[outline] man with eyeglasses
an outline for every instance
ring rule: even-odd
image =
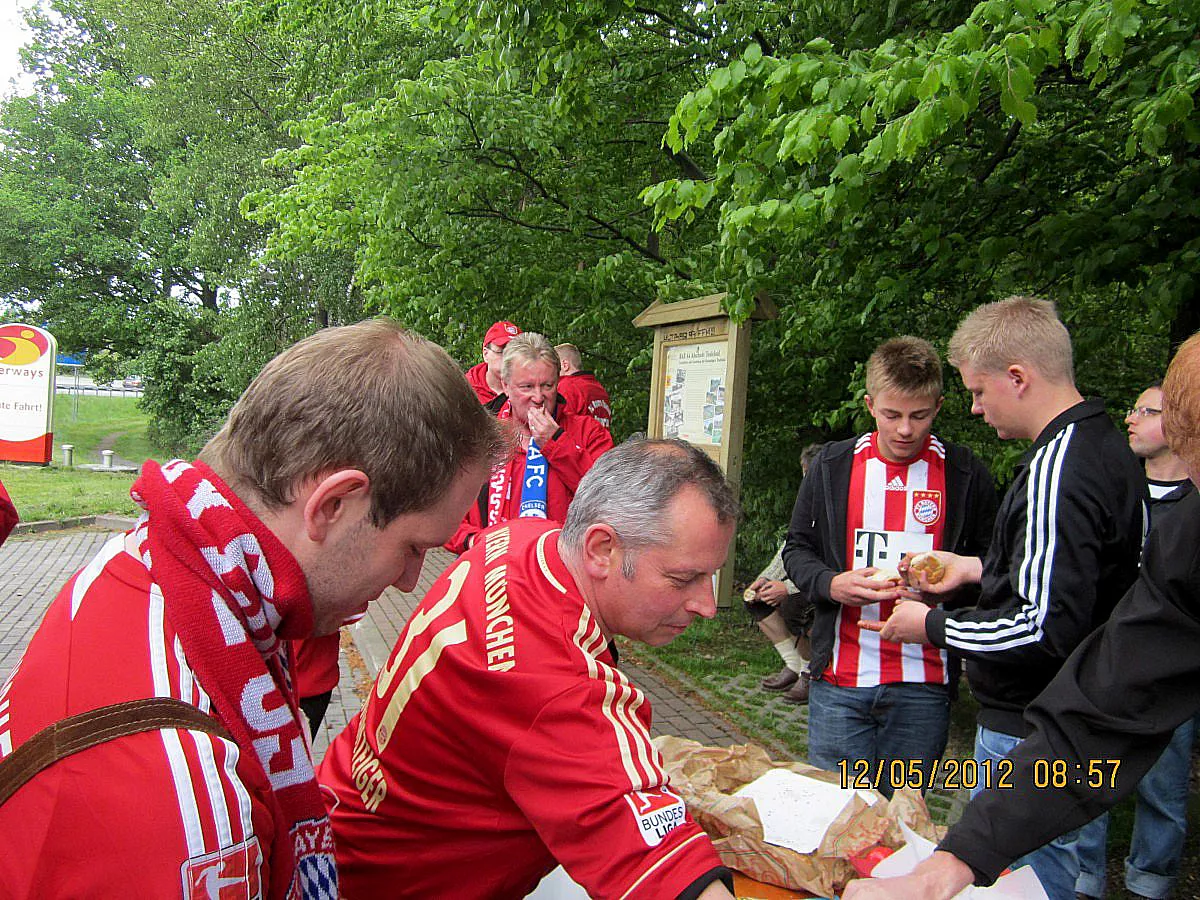
[[[1182,856],[1187,826],[1190,762],[1197,721],[1191,717],[1178,727],[1160,758],[1138,784],[1134,828],[1125,865],[1125,884],[1134,897],[1160,900],[1170,896]],[[1142,391],[1125,418],[1130,448],[1144,463],[1150,498],[1150,527],[1161,528],[1184,498],[1195,491],[1183,460],[1170,449],[1164,436],[1162,420],[1163,392],[1159,382]],[[1081,829],[1078,844],[1081,873],[1076,884],[1077,897],[1084,900],[1106,896],[1106,848],[1108,820],[1107,812]]]

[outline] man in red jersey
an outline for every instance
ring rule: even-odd
[[[953,548],[982,553],[988,546],[997,503],[993,482],[985,466],[965,447],[944,442],[932,434],[933,421],[942,404],[942,367],[934,347],[922,338],[900,337],[882,343],[867,360],[865,402],[877,428],[857,438],[825,445],[801,484],[783,554],[784,568],[799,592],[810,598],[815,606],[809,697],[809,762],[828,771],[846,767],[887,775],[877,787],[889,797],[894,786],[928,787],[926,778],[944,752],[949,722],[951,671],[948,655],[938,648],[907,647],[883,641],[859,624],[884,620],[904,593],[898,576],[882,580],[874,576],[882,570],[894,570],[905,554]],[[921,766],[919,775],[896,786],[889,778],[895,772],[907,780],[910,763]]]
[[[488,481],[446,548],[457,553],[468,548],[483,528],[519,517],[534,516],[563,522],[579,481],[599,456],[614,446],[610,433],[591,418],[566,411],[556,387],[559,380],[559,359],[547,339],[539,333],[522,333],[506,346],[502,367],[503,392],[486,407],[511,428],[516,438],[510,458],[494,467]]]
[[[719,468],[703,453],[683,442],[637,440],[623,444],[601,458],[583,479],[561,531],[554,523],[520,518],[489,530],[438,579],[410,619],[361,712],[332,743],[319,772],[333,818],[342,888],[347,899],[453,897],[459,900],[523,898],[558,863],[594,898],[728,898],[729,873],[670,785],[649,735],[651,715],[646,697],[616,668],[609,644],[617,634],[655,646],[666,644],[682,633],[694,617],[715,615],[712,576],[725,560],[738,508]]]
[[[469,368],[465,374],[468,382],[477,395],[479,402],[486,405],[494,400],[503,390],[501,380],[501,366],[504,350],[511,338],[523,333],[519,327],[508,321],[498,321],[493,324],[485,334],[482,351],[483,361]]]
[[[147,896],[154,897],[337,898],[338,892],[331,833],[288,669],[286,646],[293,639],[334,633],[341,622],[360,613],[389,585],[412,589],[426,549],[444,543],[484,478],[488,462],[501,445],[495,420],[482,409],[445,351],[383,319],[318,332],[266,365],[196,462],[146,463],[132,493],[146,511],[131,533],[115,537],[61,590],[0,696],[0,798],[14,784],[16,790],[0,807],[0,884],[5,897]],[[18,777],[47,726],[100,710],[99,743],[54,762],[26,780]],[[135,709],[143,727],[132,734],[115,730]],[[140,714],[149,708],[173,710],[167,724]]]
[[[611,430],[612,414],[610,397],[607,391],[592,372],[582,370],[582,356],[577,347],[569,342],[554,346],[561,364],[559,387],[559,392],[564,399],[569,412],[589,415],[605,428]]]

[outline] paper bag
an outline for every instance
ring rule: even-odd
[[[821,896],[838,895],[848,881],[858,876],[848,859],[880,845],[895,849],[905,844],[899,825],[903,822],[916,833],[936,841],[940,836],[919,793],[905,789],[898,790],[890,802],[878,796],[873,806],[856,797],[830,825],[816,852],[804,854],[763,842],[762,826],[752,800],[731,795],[772,768],[784,768],[809,777],[837,784],[837,775],[801,763],[773,761],[758,745],[748,744],[725,748],[706,746],[687,739],[665,736],[653,741],[662,755],[674,789],[682,796],[694,820],[708,833],[725,864],[757,880],[795,890],[805,890]]]

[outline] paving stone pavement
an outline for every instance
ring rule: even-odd
[[[113,532],[91,529],[13,537],[0,548],[0,684],[6,679],[41,620],[45,610],[63,584],[96,553]],[[440,550],[429,552],[417,587],[411,594],[389,588],[358,624],[344,628],[340,661],[341,677],[313,746],[319,760],[333,737],[342,730],[359,708],[369,684],[387,658],[408,616],[442,570],[454,559],[452,555]],[[650,672],[632,664],[622,664],[623,671],[645,692],[655,712],[654,734],[672,734],[723,747],[749,739],[716,714],[698,704]]]
[[[16,664],[54,595],[73,573],[85,564],[114,533],[99,528],[11,537],[0,549],[0,685]],[[621,669],[644,691],[654,710],[653,734],[671,734],[722,747],[750,739],[713,709],[723,702],[705,693],[719,681],[725,691],[740,695],[743,703],[775,716],[777,725],[807,741],[807,708],[789,705],[778,696],[757,689],[757,675],[743,673],[727,677],[710,676],[709,683],[697,685],[699,694],[676,686],[671,680],[625,658]],[[360,622],[343,630],[340,685],[336,688],[313,748],[318,760],[322,758],[330,740],[340,732],[358,710],[379,668],[385,663],[404,624],[423,595],[454,556],[437,549],[428,553],[417,588],[409,594],[389,588]],[[941,821],[956,821],[966,800],[964,792],[934,791],[926,799]],[[767,746],[775,757],[782,758],[777,746]]]

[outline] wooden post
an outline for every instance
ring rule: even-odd
[[[720,465],[739,499],[748,376],[751,320],[775,319],[779,313],[769,299],[760,295],[749,320],[736,326],[720,305],[727,294],[721,293],[668,304],[657,300],[634,319],[634,325],[654,328],[654,350],[647,434],[653,438],[680,437],[704,451]],[[726,608],[730,603],[733,573],[733,543],[727,562],[717,575],[715,589],[718,605]]]

